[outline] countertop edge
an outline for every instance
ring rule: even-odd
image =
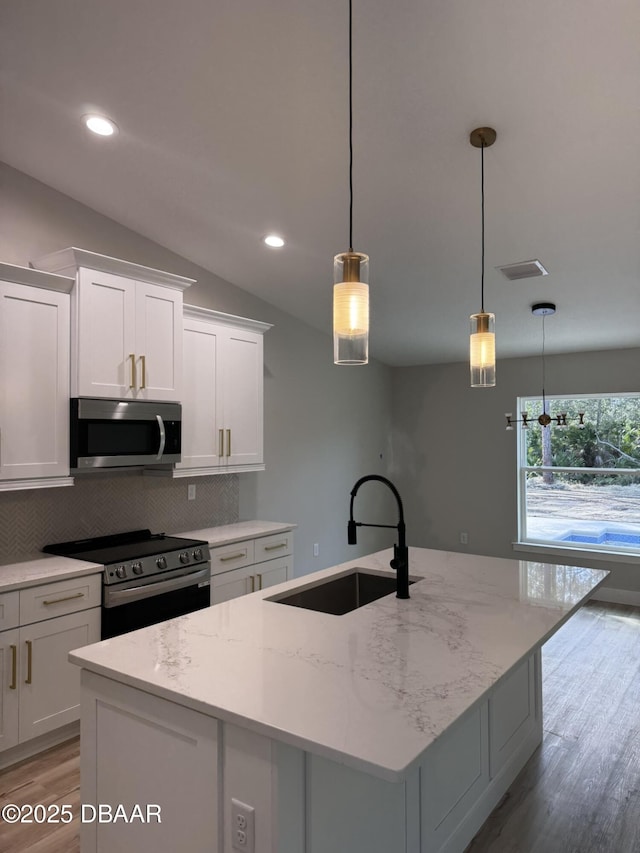
[[[4,566],[0,566],[0,594],[49,583],[54,583],[60,581],[92,574],[101,574],[103,570],[103,565],[64,557],[46,556],[41,558],[14,563]],[[8,573],[25,572],[33,572],[29,576],[4,580],[2,576],[5,569]],[[45,569],[47,563],[58,563],[56,569],[49,565],[49,570]]]

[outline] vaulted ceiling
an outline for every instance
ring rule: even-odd
[[[532,301],[553,300],[559,311],[547,324],[547,352],[640,346],[640,3],[628,0],[353,0],[354,100],[354,248],[371,255],[371,356],[398,365],[465,360],[468,346],[468,315],[480,308],[480,152],[469,144],[469,131],[480,125],[494,126],[499,138],[485,153],[486,209],[486,309],[496,313],[498,358],[540,352],[540,321],[529,314]],[[331,332],[332,256],[348,249],[347,0],[179,0],[3,0],[0,11],[2,92],[0,158],[324,331]],[[550,274],[510,283],[494,267],[539,257]],[[114,139],[90,136],[79,119],[93,109],[111,116],[121,129]],[[261,237],[277,231],[288,241],[281,251],[266,248]]]

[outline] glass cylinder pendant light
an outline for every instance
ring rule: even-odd
[[[497,134],[493,128],[483,127],[471,131],[470,138],[471,145],[481,149],[481,205],[482,239],[481,307],[481,311],[470,316],[470,387],[494,387],[496,383],[495,334],[495,315],[484,310],[485,235],[484,184],[484,149],[491,146],[495,142]]]
[[[368,278],[369,266],[369,256],[351,251],[334,256],[333,328],[334,332],[334,363],[339,364],[366,364],[368,360],[369,300]]]
[[[349,251],[334,256],[333,323],[334,345],[334,363],[341,365],[356,365],[368,363],[369,306],[369,257],[365,254],[353,251],[353,150],[352,135],[353,121],[352,98],[352,0],[349,0],[349,175]]]

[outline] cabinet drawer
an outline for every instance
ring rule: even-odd
[[[249,540],[211,549],[211,573],[213,575],[250,565],[254,562],[254,540]]]
[[[260,562],[291,554],[292,552],[292,531],[287,531],[285,533],[261,537],[255,540],[255,562]]]
[[[7,593],[0,594],[0,631],[17,627],[19,623],[19,591],[15,590]]]
[[[93,607],[100,606],[101,600],[102,574],[94,574],[24,589],[20,591],[20,624],[25,625]]]

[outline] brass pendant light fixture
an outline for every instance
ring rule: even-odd
[[[482,239],[481,308],[481,312],[470,315],[470,381],[471,387],[487,388],[496,386],[495,333],[495,314],[485,312],[484,305],[485,243],[485,208],[484,185],[484,149],[491,146],[495,142],[497,135],[495,129],[488,127],[481,127],[472,131],[470,135],[470,142],[473,147],[480,148],[481,152],[481,205]]]
[[[368,364],[369,305],[369,257],[365,254],[353,251],[353,120],[352,97],[352,0],[349,0],[348,58],[349,62],[349,251],[336,255],[334,261],[333,318],[334,350],[334,363],[341,365]]]
[[[539,416],[529,416],[528,412],[523,411],[520,419],[513,417],[512,413],[505,413],[507,431],[513,431],[515,423],[521,423],[523,429],[529,429],[530,425],[536,422],[544,429],[553,425],[560,428],[567,428],[569,424],[567,412],[560,413],[552,417],[547,410],[545,391],[546,368],[545,357],[545,318],[556,313],[556,304],[549,302],[542,302],[531,305],[532,315],[542,317],[542,411]],[[584,412],[579,412],[575,417],[577,427],[582,430],[585,426]]]

